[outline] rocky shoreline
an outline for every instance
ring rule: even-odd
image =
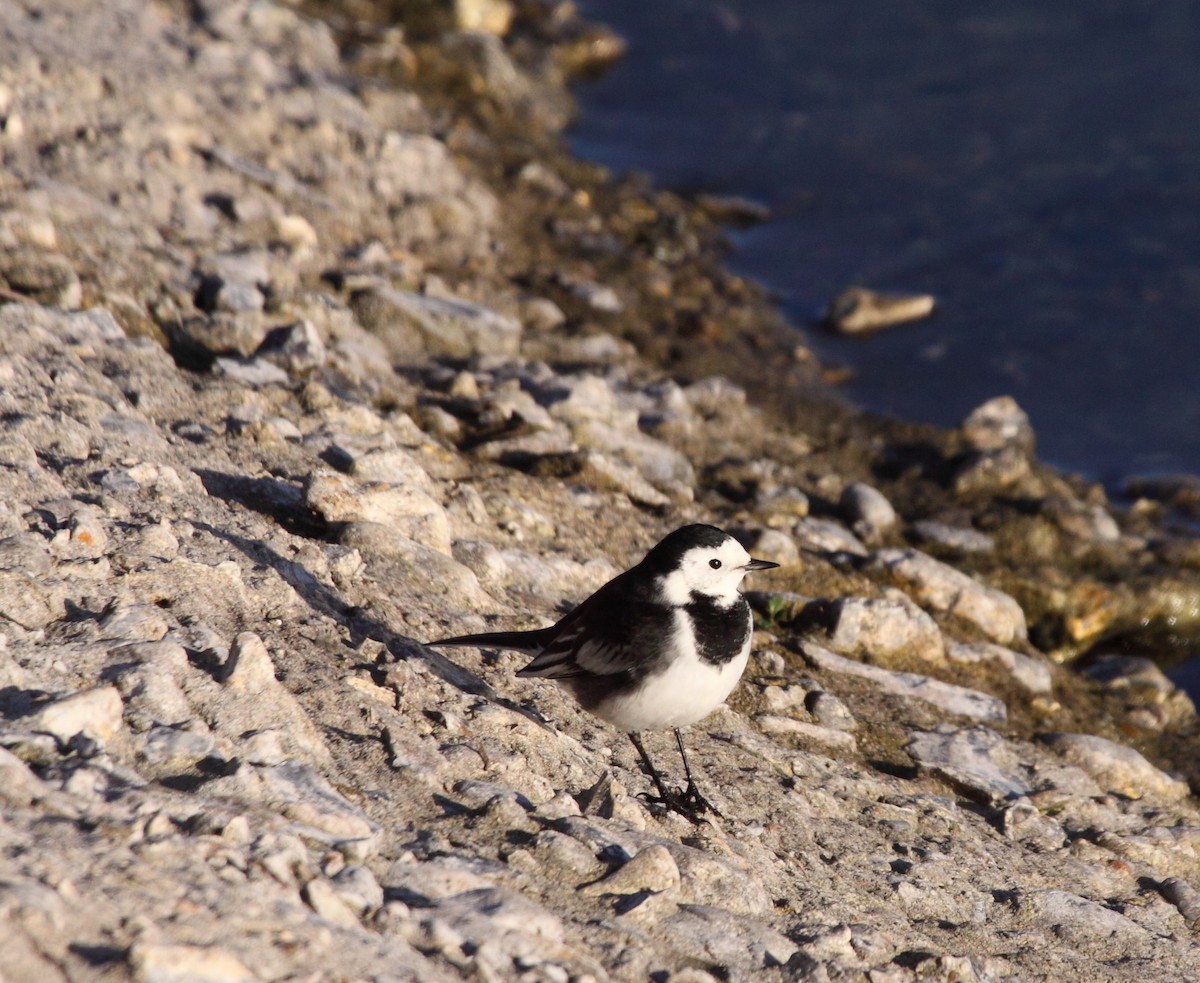
[[[840,403],[761,290],[721,269],[722,227],[737,203],[688,200],[565,156],[558,137],[571,112],[567,79],[615,56],[619,42],[560,3],[403,4],[384,21],[379,4],[296,7],[267,1],[50,3],[0,7],[0,857],[0,980],[31,981],[447,980],[1144,980],[1200,977],[1196,709],[1153,662],[1128,654],[1194,651],[1200,620],[1200,540],[1174,530],[1154,492],[1116,509],[1100,488],[1039,464],[1029,421],[1010,399],[989,401],[952,433],[870,418]],[[722,524],[782,569],[755,578],[756,654],[730,704],[691,730],[689,749],[722,818],[698,826],[649,806],[633,749],[544,681],[515,679],[519,656],[455,649],[453,661],[420,641],[454,632],[546,624],[688,520]]]

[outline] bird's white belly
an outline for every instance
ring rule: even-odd
[[[723,702],[735,687],[745,668],[751,648],[750,638],[734,658],[719,666],[704,661],[699,657],[691,631],[684,623],[682,612],[678,633],[681,655],[662,671],[644,679],[639,690],[607,698],[593,709],[594,714],[624,731],[630,732],[686,726],[703,718]]]

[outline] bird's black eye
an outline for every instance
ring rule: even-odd
[[[720,569],[722,565],[721,560],[714,558],[709,561],[709,566],[713,569]]]

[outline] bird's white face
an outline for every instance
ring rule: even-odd
[[[675,569],[660,579],[663,594],[668,603],[675,605],[686,604],[693,593],[705,594],[725,606],[737,600],[739,586],[747,571],[752,556],[731,536],[715,547],[695,547],[684,553]]]

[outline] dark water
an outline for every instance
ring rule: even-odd
[[[855,369],[846,391],[863,406],[908,418],[955,425],[972,406],[999,393],[1013,394],[1032,418],[1044,459],[1114,485],[1131,473],[1200,472],[1200,5],[1172,0],[1151,3],[946,0],[803,2],[799,0],[592,0],[584,9],[629,39],[629,55],[606,78],[580,91],[584,113],[572,136],[575,151],[619,169],[649,170],[663,186],[749,195],[771,206],[774,219],[739,236],[732,266],[777,290],[794,321],[806,324],[847,283],[937,295],[936,317],[863,340],[810,332],[819,354]]]

